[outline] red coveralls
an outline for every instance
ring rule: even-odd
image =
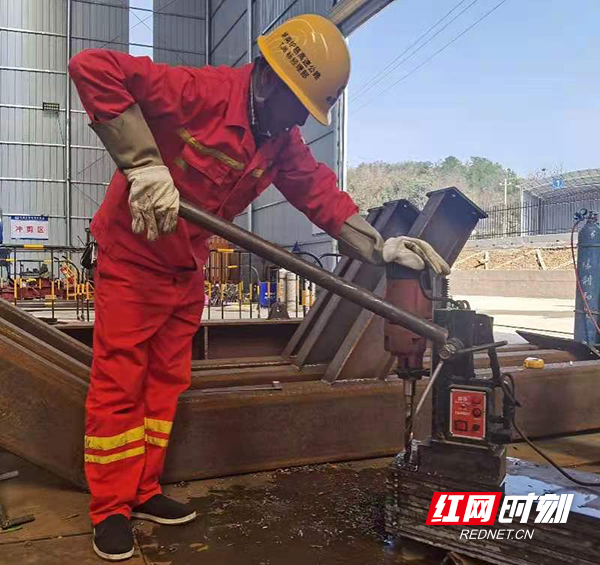
[[[176,232],[153,242],[131,232],[127,177],[117,170],[91,227],[100,248],[96,276],[96,319],[94,335],[94,359],[86,408],[85,469],[92,496],[90,516],[94,525],[116,512],[129,517],[132,508],[161,492],[159,482],[179,395],[190,385],[191,342],[199,324],[204,300],[203,265],[208,255],[207,239],[211,234],[180,219]],[[289,201],[334,238],[345,221],[359,210],[350,197],[338,189],[336,175],[325,165],[315,162],[297,127],[256,147],[248,119],[249,88],[252,64],[236,69],[225,67],[184,68],[154,63],[147,57],[140,58],[106,50],[86,50],[71,59],[69,70],[90,119],[101,122],[113,119],[137,102],[140,106],[182,198],[231,221],[273,182]]]

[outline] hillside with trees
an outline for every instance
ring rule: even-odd
[[[429,162],[407,161],[395,163],[375,162],[362,164],[348,169],[348,190],[363,212],[387,201],[404,198],[421,207],[425,204],[427,191],[454,185],[484,209],[504,203],[504,179],[508,179],[508,203],[513,204],[519,201],[518,177],[514,171],[484,157],[472,157],[464,163],[452,155],[439,162]]]

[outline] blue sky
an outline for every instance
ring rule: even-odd
[[[456,0],[398,0],[351,36],[352,74],[349,90],[349,159],[351,166],[366,161],[439,160],[450,154],[462,159],[477,155],[496,160],[522,174],[562,165],[567,170],[600,167],[600,158],[597,132],[600,124],[600,32],[600,3],[596,0],[509,0],[487,18],[417,72],[381,95],[380,91],[415,67],[497,4],[501,0],[480,0],[428,45],[363,97],[356,98],[360,87],[460,1]],[[468,0],[447,19],[451,18],[473,0]],[[358,112],[358,107],[367,100],[371,102]]]

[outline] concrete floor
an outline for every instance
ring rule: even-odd
[[[516,333],[516,329],[527,329],[535,331],[543,330],[558,336],[569,337],[573,332],[575,300],[507,297],[470,296],[455,296],[456,299],[468,300],[473,308],[480,312],[494,316],[498,339],[507,339],[512,343],[524,342]],[[223,308],[218,306],[206,307],[203,312],[203,320],[212,319],[229,319],[268,318],[269,310],[253,305],[251,317],[249,306],[245,305],[240,312],[239,306],[231,304]],[[78,313],[74,310],[57,309],[55,315],[59,320],[72,321],[77,320]],[[32,314],[38,317],[50,317],[50,309],[38,309],[30,310]],[[292,318],[303,318],[303,309],[290,307],[289,314]],[[94,312],[91,308],[89,315],[91,322],[94,318]],[[81,314],[87,320],[87,311]]]
[[[573,336],[575,300],[507,297],[469,296],[460,296],[455,298],[469,301],[472,307],[480,313],[487,314],[494,317],[495,336],[497,340],[505,339],[512,343],[523,343],[526,341],[516,334],[517,329],[530,330],[567,338]]]
[[[164,492],[178,500],[191,503],[200,516],[194,523],[179,527],[159,526],[140,521],[133,521],[137,548],[130,565],[191,565],[196,563],[262,565],[319,563],[356,565],[419,564],[442,564],[444,552],[410,542],[399,548],[386,543],[383,528],[383,506],[386,470],[391,458],[359,462],[312,466],[166,486]],[[10,517],[34,513],[37,519],[14,532],[0,532],[0,565],[90,565],[104,562],[93,554],[87,510],[88,495],[73,489],[52,475],[29,464],[8,453],[1,453],[0,471],[19,469],[20,477],[0,483],[0,499]]]
[[[167,486],[164,492],[178,500],[191,503],[200,516],[195,522],[181,527],[166,527],[139,521],[133,521],[136,541],[136,556],[126,563],[133,565],[192,565],[206,563],[212,565],[300,565],[313,564],[336,565],[454,565],[475,565],[475,561],[449,557],[442,551],[411,542],[400,545],[386,541],[383,524],[383,509],[387,468],[391,459],[386,458],[348,463],[310,466]],[[52,475],[8,453],[0,453],[0,473],[16,469],[21,472],[19,478],[0,482],[0,500],[10,517],[33,513],[37,519],[14,532],[0,532],[0,565],[97,565],[104,562],[95,556],[91,547],[91,529],[87,515],[88,495],[72,488]],[[600,472],[600,434],[581,434],[565,438],[537,442],[564,467]],[[509,455],[540,462],[539,457],[525,444],[512,445]]]

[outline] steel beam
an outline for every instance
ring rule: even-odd
[[[428,194],[428,200],[423,210],[414,220],[405,233],[409,236],[429,242],[451,267],[480,218],[485,217],[485,213],[453,186],[445,189],[433,191]],[[384,323],[369,311],[359,310],[352,318],[352,326],[340,328],[345,341],[338,347],[332,348],[329,366],[324,379],[331,383],[340,378],[386,376],[394,365],[391,356],[384,348]],[[415,272],[395,264],[388,264],[387,271],[399,278],[413,278]],[[382,297],[385,295],[386,279],[381,273],[375,294]],[[332,321],[331,326],[337,331],[338,314]]]
[[[191,390],[181,396],[169,451],[165,481],[180,481],[272,469],[293,465],[364,458],[395,454],[401,449],[404,421],[403,391],[400,381],[365,380],[338,381],[333,387],[316,381],[282,384],[282,390],[256,391],[206,395],[200,390]],[[82,470],[84,406],[88,383],[70,373],[51,360],[61,357],[58,353],[34,352],[35,346],[23,347],[19,342],[21,336],[0,336],[0,446],[80,486],[84,483]],[[517,415],[520,424],[530,436],[571,433],[600,427],[600,389],[596,386],[600,371],[600,361],[551,366],[543,371],[530,370],[514,371],[521,408]],[[430,419],[427,405],[416,425],[420,438],[428,435]],[[232,368],[229,384],[247,384],[247,380],[237,380]],[[417,398],[428,382],[424,380],[418,383]],[[258,375],[262,368],[254,367]]]
[[[91,366],[92,360],[92,349],[72,338],[64,333],[16,307],[12,304],[5,300],[0,299],[0,317],[42,341],[50,346],[55,348],[67,355],[72,357],[87,366]]]
[[[85,485],[83,470],[84,403],[88,384],[5,336],[0,335],[0,432],[0,447],[58,475],[81,488]]]
[[[164,478],[168,482],[213,477],[322,462],[343,461],[388,455],[398,451],[400,443],[397,431],[402,425],[402,388],[400,384],[379,382],[359,383],[347,386],[331,387],[319,382],[284,385],[281,391],[209,396],[204,396],[198,391],[192,391],[182,396],[173,430],[173,438],[170,445]]]
[[[360,306],[329,291],[323,291],[284,352],[284,356],[295,356],[295,363],[300,366],[306,364],[329,362],[342,345],[355,321],[364,310]],[[406,234],[418,216],[418,210],[407,200],[397,200],[371,211],[367,219],[385,238]],[[351,281],[368,290],[381,298],[382,294],[376,290],[385,278],[384,268],[346,258],[341,261],[334,273],[346,280]],[[389,357],[383,350],[383,339],[377,354]],[[365,358],[365,372],[369,373],[370,366]]]
[[[226,368],[216,369],[197,369],[192,371],[191,390],[197,390],[220,387],[227,388],[234,386],[253,386],[269,384],[276,381],[285,384],[301,382],[320,381],[326,369],[325,365],[316,365],[299,369],[289,364],[276,366]]]
[[[390,4],[394,0],[340,0],[332,9],[328,16],[331,21],[337,25],[345,36],[349,35],[368,20]]]
[[[193,341],[192,359],[197,360],[211,359],[212,360],[245,357],[260,357],[280,355],[300,324],[302,319],[291,319],[282,320],[252,319],[234,320],[207,320],[203,321]],[[53,326],[57,329],[80,342],[91,347],[93,338],[93,323],[68,323]]]
[[[517,398],[522,406],[517,409],[517,422],[529,437],[539,437],[580,432],[600,428],[600,396],[597,384],[600,374],[600,361],[583,361],[560,363],[546,366],[544,370],[517,368],[509,370],[515,377]],[[520,438],[516,432],[512,435],[516,441]]]
[[[82,363],[71,356],[48,344],[48,342],[38,338],[24,330],[0,317],[0,336],[4,336],[15,344],[43,358],[50,363],[80,379],[85,382],[89,381],[89,375],[90,367]]]
[[[329,363],[324,378],[327,383],[334,383],[338,378],[349,379],[371,377],[384,378],[392,372],[397,360],[384,349],[384,320],[365,310],[361,310],[344,336],[344,340],[335,351]],[[386,281],[383,276],[374,292],[381,297],[385,296]]]

